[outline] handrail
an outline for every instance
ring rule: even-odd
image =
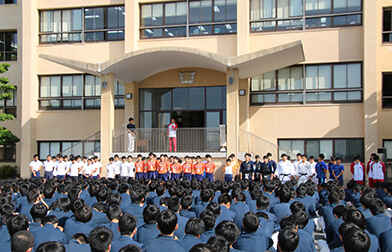
[[[89,156],[94,155],[95,152],[99,151],[100,146],[96,148],[95,143],[99,142],[100,138],[100,131],[97,132],[80,141],[68,148],[60,152],[61,155],[78,154],[82,156]],[[94,145],[92,148],[88,148],[85,143],[93,143]],[[77,152],[73,151],[79,149],[80,147],[81,153],[75,153]]]

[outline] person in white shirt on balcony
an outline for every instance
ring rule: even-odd
[[[282,159],[278,164],[277,168],[275,172],[275,176],[277,176],[283,184],[284,182],[290,181],[293,176],[294,172],[294,168],[292,163],[288,160],[288,158],[287,154],[282,154],[281,157]]]
[[[55,166],[55,162],[52,161],[52,158],[49,154],[47,157],[47,160],[43,162],[44,171],[44,178],[48,180],[49,179],[53,179],[53,170]]]
[[[34,160],[30,162],[29,166],[31,171],[31,178],[39,178],[40,176],[40,171],[42,167],[42,162],[38,159],[38,155],[36,154],[33,156]]]
[[[313,174],[312,169],[312,167],[310,163],[310,162],[307,161],[307,159],[306,155],[302,155],[301,157],[302,161],[298,163],[298,173],[299,175],[298,184],[301,184],[306,182],[310,179],[315,175],[315,171]]]

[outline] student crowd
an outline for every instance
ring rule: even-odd
[[[373,189],[363,185],[357,173],[360,167],[365,173],[364,165],[357,159],[350,167],[354,177],[343,190],[341,180],[342,174],[339,159],[333,161],[330,167],[323,161],[324,157],[321,153],[316,164],[311,156],[309,163],[305,155],[298,155],[296,162],[291,163],[286,154],[278,164],[272,160],[272,155],[266,155],[261,163],[258,156],[253,163],[250,154],[246,154],[245,161],[240,164],[232,153],[225,166],[225,181],[215,180],[209,174],[215,167],[209,154],[203,163],[200,157],[187,157],[181,165],[179,158],[162,155],[159,162],[152,152],[145,161],[138,155],[138,161],[132,164],[132,157],[111,158],[107,170],[108,178],[98,176],[102,171],[97,158],[87,159],[87,166],[81,169],[81,158],[56,157],[57,161],[50,157],[44,162],[45,178],[39,176],[40,171],[33,162],[39,163],[37,155],[31,165],[32,179],[0,180],[0,205],[1,222],[0,237],[0,251],[35,251],[39,252],[88,251],[122,251],[138,251],[209,252],[248,251],[313,252],[317,250],[354,252],[377,251],[392,251],[392,233],[391,218],[385,214],[392,205],[392,185],[373,179]],[[379,158],[375,155],[370,164],[370,172],[377,173]],[[314,233],[317,228],[324,233],[325,239],[314,242]],[[139,161],[144,163],[138,171],[137,165]],[[329,180],[325,176],[331,169]],[[200,164],[200,172],[194,167]],[[163,173],[159,164],[164,164]],[[121,162],[119,169],[115,162]],[[47,169],[48,163],[52,170]]]

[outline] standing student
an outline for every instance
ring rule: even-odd
[[[299,162],[297,166],[298,168],[298,173],[299,177],[298,184],[306,183],[309,179],[310,176],[314,175],[312,172],[311,164],[307,161],[307,159],[306,155],[302,155],[301,158],[302,159],[301,162]]]
[[[183,174],[183,176],[189,179],[190,181],[192,178],[192,170],[193,166],[191,162],[190,161],[190,157],[186,156],[185,157],[185,162],[182,166]]]
[[[81,168],[80,167],[78,163],[76,162],[75,158],[71,158],[71,164],[69,166],[67,174],[69,172],[71,178],[74,180],[78,179],[79,172]]]
[[[338,156],[335,160],[336,164],[332,167],[332,174],[335,179],[339,181],[340,186],[343,186],[343,179],[344,167],[341,163],[341,158],[339,157]]]
[[[62,156],[59,156],[59,160],[56,166],[57,179],[61,178],[65,178],[66,177],[67,167],[65,162],[64,161]]]
[[[122,163],[120,165],[120,175],[122,178],[126,178],[128,177],[130,172],[129,169],[130,171],[130,165],[131,165],[128,161],[127,163],[127,158],[126,156],[122,156]]]
[[[147,178],[150,180],[152,180],[156,178],[156,173],[157,169],[156,165],[156,161],[152,152],[150,152],[149,155],[149,159],[146,161],[147,165]]]
[[[176,157],[174,157],[174,162],[175,163],[171,164],[170,168],[172,173],[171,176],[171,180],[175,180],[176,178],[180,178],[181,176],[181,164],[177,161],[179,161],[179,159],[176,155]]]
[[[364,185],[363,184],[365,183],[363,183],[365,171],[365,167],[363,163],[360,162],[360,158],[357,156],[354,161],[351,165],[350,170],[353,175],[352,180],[354,180],[356,183]]]
[[[298,178],[296,179],[299,179],[299,167],[298,167],[299,165],[302,161],[302,155],[301,153],[297,153],[296,156],[297,159],[293,162],[294,171],[294,175]]]
[[[314,156],[310,156],[309,159],[309,160],[311,167],[311,174],[314,174],[310,176],[309,175],[310,180],[314,182],[316,185],[317,183],[317,175],[316,168],[317,162],[316,164]]]
[[[263,163],[261,163],[261,171],[262,177],[261,179],[265,181],[266,180],[272,180],[274,175],[269,164],[269,161],[268,156],[263,156]]]
[[[259,181],[261,180],[262,172],[262,162],[260,160],[260,156],[258,155],[255,156],[254,169],[254,179],[255,181]]]
[[[79,166],[79,171],[78,176],[79,178],[83,178],[83,174],[84,164],[86,162],[82,161],[82,159],[80,155],[79,154],[76,158],[76,162]]]
[[[106,168],[107,168],[107,178],[110,179],[114,179],[115,177],[115,169],[114,158],[112,157],[109,158],[109,163]]]
[[[241,163],[240,170],[240,175],[242,175],[242,179],[245,180],[252,180],[254,175],[253,165],[254,166],[253,161],[251,161],[251,155],[250,153],[246,153],[245,156],[245,161]]]
[[[98,156],[94,156],[94,163],[96,167],[96,171],[93,175],[93,178],[99,179],[101,176],[102,178],[102,174],[101,174],[103,170],[102,167],[102,163],[99,161]]]
[[[281,156],[282,160],[279,162],[275,172],[275,174],[279,179],[282,183],[284,183],[291,180],[292,177],[294,173],[294,169],[293,165],[288,159],[288,158],[287,154],[282,154]]]
[[[42,167],[42,162],[38,159],[38,155],[36,154],[33,156],[34,160],[30,162],[29,166],[31,171],[31,178],[39,178],[40,176],[40,171]]]
[[[158,174],[158,178],[162,179],[166,182],[169,178],[169,169],[170,165],[165,159],[165,155],[163,154],[160,155],[160,159],[157,163]]]
[[[376,154],[377,153],[372,153],[370,157],[370,159],[367,164],[367,172],[369,180],[369,187],[372,188],[373,188],[373,177],[371,169],[371,167],[374,161],[373,162],[373,158]]]
[[[272,173],[275,173],[277,167],[277,163],[272,159],[272,155],[271,153],[267,153],[267,155],[269,162],[268,161],[270,169]]]
[[[373,178],[373,184],[377,182],[384,182],[384,179],[386,168],[385,164],[381,162],[379,157],[378,155],[374,155],[373,158],[374,161],[370,168],[372,172]]]
[[[203,180],[202,179],[202,178],[204,171],[205,168],[203,163],[201,162],[201,158],[202,157],[198,156],[196,158],[196,164],[194,164],[194,177],[199,181]]]
[[[55,166],[55,162],[52,161],[52,158],[49,154],[47,157],[47,160],[43,162],[44,172],[45,170],[44,177],[46,179],[52,179],[53,177],[53,170]]]
[[[167,130],[167,134],[169,138],[169,152],[172,152],[172,149],[175,152],[177,152],[177,148],[176,133],[178,127],[176,123],[174,118],[172,118]]]
[[[83,175],[85,179],[90,178],[88,177],[92,177],[92,172],[94,168],[92,164],[91,159],[88,159],[87,162],[88,163],[84,166],[83,171]]]
[[[128,140],[128,152],[134,152],[135,133],[135,129],[136,127],[134,123],[134,119],[132,118],[133,117],[129,118],[129,123],[127,124]]]
[[[326,163],[324,162],[324,158],[325,158],[324,154],[320,154],[318,158],[319,161],[316,166],[316,171],[318,180],[318,184],[320,185],[324,183],[325,183],[326,176],[327,170],[328,172],[328,167]]]
[[[227,182],[228,183],[233,181],[233,168],[232,163],[230,158],[229,158],[226,160],[226,164],[224,168],[223,169],[224,174],[225,174],[224,178],[225,182]]]
[[[127,158],[127,162],[129,163],[129,172],[128,177],[134,179],[135,177],[135,164],[132,160],[132,156],[130,154]]]
[[[208,153],[205,157],[207,162],[204,164],[205,168],[206,176],[205,176],[211,183],[214,179],[213,174],[214,176],[215,165],[212,161],[212,156],[209,154]]]
[[[113,165],[114,165],[115,176],[117,179],[120,178],[121,170],[121,166],[122,162],[120,160],[118,155],[116,154],[114,157],[114,161]]]
[[[138,180],[140,178],[144,178],[144,163],[142,159],[142,155],[138,153],[137,160],[135,163],[135,171],[136,171],[135,175],[135,179]]]

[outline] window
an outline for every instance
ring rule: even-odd
[[[0,0],[0,5],[3,4],[16,4],[17,2],[17,0]]]
[[[15,162],[16,160],[16,144],[12,144],[8,145],[7,144],[5,145],[0,145],[0,162]]]
[[[252,32],[285,31],[290,30],[296,30],[331,27],[348,26],[361,25],[362,21],[362,0],[251,0],[250,20]]]
[[[388,8],[383,10],[383,41],[384,43],[388,43],[392,42],[392,9],[390,8]]]
[[[157,3],[151,4],[141,4],[140,31],[140,38],[165,38],[208,35],[217,34],[236,34],[237,5],[236,0],[200,0],[196,1],[182,2]]]
[[[5,100],[0,100],[0,113],[4,113],[13,115],[15,118],[17,115],[17,90],[12,90],[13,95],[12,99],[8,99],[4,101]]]
[[[85,75],[80,74],[78,75],[66,75],[44,76],[40,76],[40,89],[39,108],[44,110],[61,109],[69,110],[74,109],[80,110],[81,109],[100,109],[101,81],[100,77],[85,74]],[[115,108],[124,108],[124,83],[115,80]]]
[[[56,43],[101,41],[124,40],[124,34],[125,6],[113,6],[109,7],[87,8],[59,10],[40,11],[40,43]]]
[[[382,108],[384,108],[388,109],[392,108],[392,73],[383,73],[382,86]]]
[[[279,153],[279,157],[284,153],[292,157],[295,157],[297,153],[305,154],[308,158],[313,155],[316,159],[320,153],[324,154],[327,160],[332,156],[340,157],[344,162],[352,162],[355,157],[359,156],[363,161],[364,155],[364,143],[363,139],[296,139],[278,139]]]
[[[76,155],[80,155],[82,156],[87,154],[92,155],[96,152],[100,152],[100,140],[95,141],[84,142],[82,143],[79,141],[42,141],[38,142],[38,154],[40,160],[46,160],[47,155],[54,156],[63,152],[64,154],[69,155],[71,154]]]
[[[340,63],[338,64],[309,65],[295,66],[263,74],[255,77],[251,79],[251,105],[278,104],[295,104],[318,103],[347,103],[362,102],[362,63]]]
[[[392,160],[392,140],[383,140],[383,148],[384,146],[387,150],[387,158],[388,160]]]
[[[17,59],[17,32],[0,32],[0,61],[16,61]]]

